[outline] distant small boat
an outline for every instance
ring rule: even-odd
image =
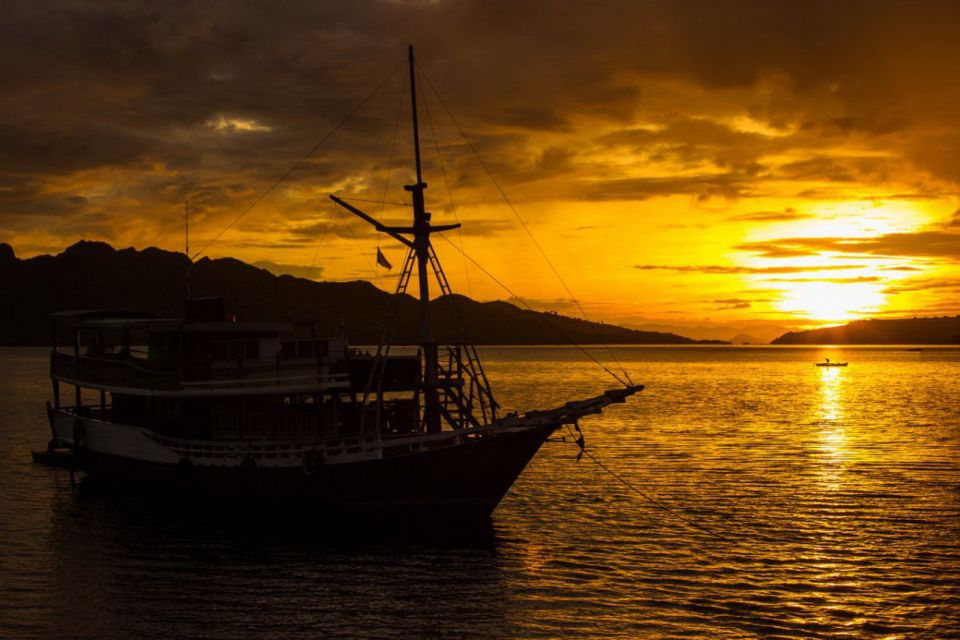
[[[815,363],[816,366],[821,367],[844,367],[848,366],[848,362],[831,362],[829,358],[825,358],[824,362]]]

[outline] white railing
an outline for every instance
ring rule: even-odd
[[[298,376],[277,377],[233,378],[229,379],[183,382],[182,387],[187,388],[213,387],[222,386],[261,385],[301,382],[299,383],[313,383],[313,382],[334,384],[341,383],[349,383],[349,375],[345,373],[335,374],[314,374]]]

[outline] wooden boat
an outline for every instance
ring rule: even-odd
[[[336,196],[333,200],[409,249],[395,291],[401,295],[415,272],[419,283],[420,322],[418,343],[398,350],[388,329],[374,355],[351,348],[343,338],[323,336],[290,323],[238,322],[226,314],[221,298],[188,299],[185,318],[159,318],[148,314],[106,310],[64,312],[53,315],[51,374],[53,397],[47,408],[52,435],[50,450],[69,449],[78,467],[104,489],[287,503],[324,514],[329,511],[426,513],[445,515],[489,516],[545,440],[564,425],[577,426],[579,419],[625,400],[644,387],[630,384],[542,410],[502,415],[475,347],[467,341],[443,346],[435,341],[429,307],[431,274],[452,306],[456,303],[431,242],[431,235],[460,225],[434,225],[426,209],[421,171],[413,50],[409,54],[416,183],[405,187],[412,197],[413,217],[408,227],[388,227]]]
[[[831,362],[829,358],[825,358],[824,362],[815,363],[816,366],[821,367],[844,367],[848,366],[848,362]]]

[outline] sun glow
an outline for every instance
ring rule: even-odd
[[[856,198],[803,206],[798,204],[787,207],[775,202],[764,210],[772,211],[769,224],[754,225],[738,248],[745,254],[736,260],[757,272],[749,278],[751,283],[774,294],[769,303],[774,310],[802,319],[841,323],[889,310],[892,304],[902,305],[908,299],[890,286],[920,270],[915,260],[907,261],[895,251],[888,255],[871,247],[869,241],[889,236],[919,233],[944,216],[942,203],[937,204]],[[781,221],[775,214],[784,211]]]
[[[848,321],[877,310],[886,300],[883,290],[884,285],[872,282],[854,283],[809,282],[784,283],[783,296],[778,305],[782,311],[800,315],[813,319],[827,321]]]

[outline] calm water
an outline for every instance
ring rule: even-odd
[[[71,493],[68,472],[31,465],[28,449],[45,446],[46,353],[35,349],[0,349],[0,637],[27,638],[608,637],[960,638],[960,351],[930,348],[919,352],[900,348],[697,348],[625,348],[615,350],[636,381],[649,385],[636,399],[582,422],[590,451],[637,488],[722,538],[690,526],[646,501],[586,459],[577,464],[572,443],[547,443],[498,510],[489,530],[420,532],[366,531],[346,536],[246,520],[230,522],[174,509],[159,513],[148,505],[79,500]],[[606,384],[602,372],[572,348],[485,349],[488,371],[505,408],[529,409],[595,393]],[[851,361],[847,369],[819,369],[810,364],[824,356]]]

